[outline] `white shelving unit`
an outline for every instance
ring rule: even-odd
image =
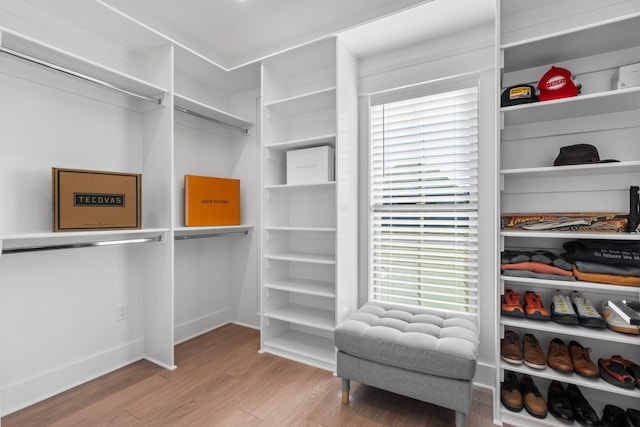
[[[266,59],[262,68],[262,144],[263,148],[262,175],[262,297],[261,350],[330,370],[335,369],[335,349],[333,341],[333,328],[357,307],[356,247],[357,213],[357,106],[355,60],[338,39],[329,39]],[[298,185],[286,183],[286,151],[329,144],[335,149],[336,181]],[[348,125],[338,127],[338,116]],[[339,80],[344,86],[336,87]]]
[[[499,88],[528,83],[535,86],[542,75],[553,65],[570,69],[582,84],[582,92],[578,97],[499,108],[500,200],[501,213],[588,212],[628,212],[628,187],[640,183],[640,149],[637,143],[637,134],[640,129],[640,89],[611,90],[611,78],[617,67],[640,60],[640,40],[632,34],[640,23],[640,1],[618,2],[579,2],[568,0],[547,5],[530,0],[518,3],[499,1]],[[522,426],[536,425],[555,426],[566,425],[549,414],[544,420],[532,418],[524,410],[520,413],[510,412],[500,404],[500,384],[506,370],[531,375],[545,398],[550,380],[576,384],[601,417],[604,405],[613,404],[624,409],[640,405],[640,392],[611,385],[601,379],[561,373],[549,368],[540,370],[502,362],[499,341],[496,345],[497,386],[494,398],[496,422]],[[640,346],[638,337],[608,330],[558,324],[554,322],[502,317],[497,312],[498,338],[503,337],[505,330],[514,330],[520,334],[531,333],[539,339],[546,353],[550,339],[558,337],[567,343],[573,339],[592,349],[592,361],[620,354],[633,360],[638,357]],[[496,298],[500,298],[505,288],[511,288],[522,294],[528,290],[542,293],[544,306],[548,309],[556,289],[564,292],[581,291],[598,306],[602,301],[612,298],[640,298],[640,288],[593,282],[536,279],[501,276]],[[591,233],[566,231],[536,232],[503,230],[499,237],[501,249],[545,249],[561,254],[565,242],[578,239],[640,241],[638,234],[620,233]],[[618,158],[621,162],[558,167],[552,166],[560,147],[586,142],[596,146],[602,159]],[[542,19],[552,9],[557,19],[551,21]]]
[[[3,125],[0,130],[0,192],[4,202],[0,214],[0,334],[2,338],[0,396],[1,416],[143,358],[169,369],[174,369],[174,344],[232,321],[258,326],[258,240],[253,233],[259,218],[260,177],[256,172],[260,163],[259,132],[255,132],[260,82],[259,63],[228,72],[202,56],[98,2],[70,0],[62,6],[39,0],[6,0],[0,6],[0,84],[3,94]],[[142,229],[52,233],[51,167],[142,173]],[[241,180],[241,226],[184,227],[184,174],[194,174],[234,178]],[[116,319],[116,307],[126,306],[126,319]]]

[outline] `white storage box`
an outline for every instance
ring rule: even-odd
[[[286,161],[287,165],[287,184],[304,184],[329,182],[334,180],[334,149],[329,146],[321,146],[310,148],[287,151]]]
[[[612,89],[621,89],[640,86],[640,63],[633,64],[622,66],[617,70],[613,76],[612,81]]]

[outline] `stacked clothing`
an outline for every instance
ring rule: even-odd
[[[634,241],[583,240],[566,242],[563,246],[566,251],[568,259],[574,263],[573,273],[578,280],[619,285],[640,287],[640,242]]]
[[[559,280],[572,281],[576,280],[573,271],[573,264],[551,252],[542,250],[534,251],[527,251],[507,250],[501,253],[501,266],[502,274],[506,276]]]

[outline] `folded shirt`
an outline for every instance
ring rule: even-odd
[[[568,255],[568,259],[573,262],[580,261],[584,261],[612,265],[625,265],[636,266],[640,264],[640,242],[632,241],[583,240],[565,242],[563,246]]]
[[[640,277],[640,266],[616,265],[612,265],[580,261],[576,261],[575,265],[580,272],[585,273],[593,273],[608,274],[622,276],[631,276]]]
[[[640,277],[634,277],[613,275],[609,274],[587,273],[581,272],[576,268],[574,268],[574,274],[577,279],[581,281],[602,283],[607,284],[611,284],[625,286],[629,286],[640,287]]]
[[[520,262],[522,263],[508,264],[502,264],[501,267],[502,270],[525,270],[540,273],[551,274],[563,276],[573,276],[572,271],[568,271],[554,266],[541,263],[537,262]]]
[[[503,276],[519,277],[528,278],[533,278],[551,280],[572,281],[576,281],[575,277],[571,276],[559,275],[555,274],[539,273],[527,270],[515,270],[503,270],[502,273]]]
[[[532,261],[534,262],[538,262],[549,265],[553,265],[568,271],[572,271],[572,264],[566,260],[561,256],[559,256],[549,251],[544,250],[528,251],[505,250],[501,255],[501,264],[513,264]]]

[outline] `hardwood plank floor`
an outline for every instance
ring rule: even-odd
[[[1,421],[3,427],[74,426],[255,426],[263,427],[288,426],[401,426],[450,427],[454,425],[453,411],[353,382],[350,405],[341,404],[341,381],[329,372],[268,354],[259,354],[259,331],[231,324],[176,346],[175,355],[177,370],[169,371],[146,361],[140,361],[5,417]],[[469,427],[493,427],[491,395],[488,391],[475,390]]]

